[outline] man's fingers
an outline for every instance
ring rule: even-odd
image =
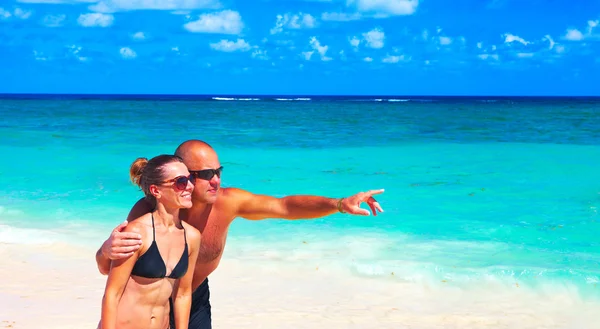
[[[119,240],[118,242],[116,241],[113,246],[114,248],[112,249],[117,249],[117,248],[133,246],[139,247],[142,243],[141,240],[129,239],[125,239],[127,240]]]
[[[369,206],[373,215],[373,216],[377,216],[377,212],[376,209],[373,204],[369,203]]]
[[[127,226],[128,222],[126,221],[125,221],[121,223],[112,231],[116,232],[120,232],[121,231]]]
[[[115,238],[117,238],[121,240],[140,240],[139,242],[141,242],[141,237],[142,238],[140,234],[131,232],[120,232],[116,234],[115,233]]]
[[[135,252],[130,252],[126,253],[121,253],[113,254],[111,258],[111,259],[115,260],[120,259],[131,257],[134,253]]]
[[[371,203],[370,204],[374,207],[380,212],[384,212],[382,208],[378,202],[373,199],[373,202]]]
[[[114,248],[113,250],[113,254],[119,254],[130,253],[135,251],[141,247],[139,246],[121,246],[123,247]]]
[[[377,190],[371,190],[365,193],[368,194],[370,196],[378,194],[382,194],[384,191],[384,189],[381,189]]]
[[[357,215],[361,215],[366,216],[370,215],[369,211],[365,209],[359,208],[361,207],[355,206],[357,207],[353,207],[351,213]]]

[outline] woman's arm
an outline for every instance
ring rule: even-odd
[[[141,248],[140,248],[130,257],[124,259],[112,260],[111,267],[108,276],[102,303],[101,318],[101,329],[116,329],[117,311],[117,307],[130,276],[135,263],[138,259]],[[123,232],[130,232],[142,234],[143,229],[140,224],[136,222],[137,223],[129,223]]]
[[[186,223],[182,223],[185,227],[186,236],[189,248],[189,264],[186,274],[181,278],[176,286],[177,288],[174,301],[174,315],[176,328],[181,329],[188,329],[192,296],[192,288],[193,274],[197,259],[200,245],[200,240],[201,236],[199,231],[195,228]]]

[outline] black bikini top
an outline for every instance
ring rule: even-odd
[[[188,266],[188,249],[185,228],[183,228],[185,245],[183,253],[179,261],[168,276],[166,274],[166,265],[162,258],[155,240],[155,231],[153,213],[152,216],[153,242],[146,252],[139,257],[134,266],[131,273],[133,275],[148,278],[166,278],[164,277],[175,279],[181,278],[187,272]]]

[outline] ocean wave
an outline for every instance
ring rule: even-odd
[[[262,100],[259,98],[241,98],[223,97],[212,97],[213,100],[222,101],[257,101]]]
[[[3,206],[0,206],[0,215],[6,215],[10,216],[21,215],[24,213],[21,210],[9,209]]]
[[[275,98],[275,100],[280,101],[309,101],[313,99],[309,98]]]
[[[48,215],[44,217],[44,221],[40,221],[36,216],[32,217],[28,214],[17,218],[11,218],[7,216],[0,217],[0,244],[44,245],[49,244],[64,243],[85,246],[94,246],[105,239],[110,233],[110,231],[119,223],[107,222],[99,222],[98,220],[77,218],[77,216],[71,216],[65,217],[60,213],[64,212],[60,210],[52,215]],[[23,217],[27,217],[24,221]]]
[[[420,99],[408,99],[400,98],[402,99],[396,98],[375,98],[373,99],[367,99],[351,100],[349,101],[368,102],[421,102],[425,101],[426,102],[432,101],[434,100]]]
[[[258,241],[256,237],[246,236],[242,238],[232,235],[229,244],[231,258],[276,264],[295,263],[316,263],[323,267],[333,268],[354,276],[411,283],[423,286],[444,285],[464,288],[493,286],[498,287],[528,287],[535,290],[546,289],[555,285],[568,285],[581,292],[591,289],[590,294],[600,296],[600,286],[596,288],[600,275],[600,270],[588,265],[600,261],[597,255],[571,252],[571,262],[562,266],[547,261],[549,257],[546,251],[534,258],[535,248],[525,252],[518,246],[509,243],[460,240],[424,240],[400,233],[354,232],[350,228],[343,234],[336,232],[303,234],[296,232],[293,238],[285,239],[285,244],[269,239]],[[286,233],[271,234],[280,237]]]
[[[51,231],[31,228],[19,228],[7,225],[0,225],[0,243],[13,244],[25,244],[29,245],[46,244],[64,241],[60,234]]]

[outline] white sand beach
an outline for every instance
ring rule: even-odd
[[[600,303],[580,301],[575,293],[555,288],[543,296],[518,285],[511,289],[480,287],[467,292],[444,285],[420,285],[381,279],[368,279],[352,276],[343,276],[332,269],[315,267],[308,268],[304,265],[282,267],[266,262],[261,264],[228,258],[227,251],[221,266],[210,278],[214,328],[522,328],[600,328],[598,313]],[[93,249],[64,244],[42,245],[0,244],[0,276],[3,282],[0,286],[0,328],[35,329],[95,328],[98,320],[105,278],[96,271]]]

